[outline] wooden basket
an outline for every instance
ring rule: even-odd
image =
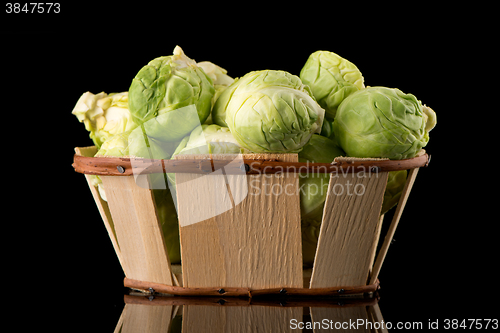
[[[149,160],[139,172],[132,158],[94,157],[96,147],[75,148],[74,169],[85,175],[125,275],[124,286],[134,289],[177,295],[238,296],[281,295],[340,295],[369,293],[379,289],[378,275],[419,168],[428,164],[429,156],[423,151],[417,157],[405,160],[338,158],[332,164],[314,163],[299,163],[297,154],[254,154],[242,155],[242,165],[231,165],[230,155],[182,155],[173,160]],[[299,191],[299,171],[331,173],[313,268],[304,270],[302,260]],[[177,206],[180,228],[182,266],[170,264],[151,189],[137,185],[133,174],[176,172],[177,185]],[[392,221],[378,254],[376,252],[383,218],[380,214],[388,171],[410,170]],[[213,217],[204,219],[198,207],[209,207],[215,196],[230,207],[211,212]],[[107,197],[107,202],[101,199],[97,190],[91,183],[88,175],[100,175]],[[247,185],[245,198],[236,198],[234,189]],[[197,221],[193,223],[193,216],[198,214]],[[285,189],[286,193],[272,189]]]

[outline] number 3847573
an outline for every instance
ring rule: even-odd
[[[24,13],[29,14],[29,13],[33,14],[54,13],[60,13],[61,9],[60,3],[6,3],[6,8],[5,6],[6,13],[11,14],[11,13],[16,14]]]

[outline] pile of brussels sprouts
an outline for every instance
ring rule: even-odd
[[[178,154],[237,153],[298,153],[299,161],[329,163],[339,156],[403,159],[413,157],[429,142],[429,132],[436,124],[436,114],[412,95],[393,88],[381,87],[365,87],[363,75],[354,64],[332,52],[318,51],[311,54],[298,76],[279,70],[253,71],[236,80],[229,76],[226,70],[210,62],[196,62],[186,56],[178,45],[172,55],[156,58],[143,67],[133,79],[128,92],[113,94],[85,92],[78,101],[72,113],[84,124],[98,150],[96,156],[130,156],[159,159],[169,159]],[[300,202],[303,239],[303,255],[305,267],[313,263],[329,180],[328,173],[300,176]],[[180,262],[178,222],[173,201],[168,191],[154,190],[162,222],[172,264]],[[406,171],[390,172],[381,214],[385,213],[397,203],[406,179]],[[96,176],[94,182],[105,200],[105,192]],[[170,181],[175,183],[175,175],[167,175]]]

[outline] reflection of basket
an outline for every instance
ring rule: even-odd
[[[428,155],[423,152],[416,158],[395,161],[375,159],[337,158],[333,164],[297,163],[297,154],[242,155],[242,164],[238,167],[227,161],[228,155],[179,155],[176,160],[155,160],[140,170],[141,174],[160,172],[176,172],[177,200],[180,227],[182,266],[170,265],[164,238],[159,225],[151,190],[137,185],[134,176],[134,160],[127,158],[94,158],[95,147],[77,148],[73,166],[78,173],[101,175],[108,202],[102,200],[93,185],[89,185],[125,274],[125,286],[135,289],[179,295],[202,295],[253,296],[269,294],[302,295],[324,295],[357,294],[375,291],[378,287],[377,277],[419,168],[428,164]],[[303,270],[302,263],[298,172],[331,172],[313,270]],[[388,171],[410,169],[407,181],[385,239],[377,256],[376,251],[382,223],[380,213]],[[210,216],[198,213],[199,207],[209,207],[216,200],[230,208],[214,208]],[[237,192],[246,194],[239,198]],[[192,219],[198,214],[203,218]]]
[[[205,333],[236,332],[240,333],[251,332],[296,332],[297,328],[301,332],[347,331],[374,332],[380,333],[388,332],[387,328],[392,326],[390,322],[385,322],[378,304],[378,298],[373,297],[359,298],[355,297],[343,298],[299,298],[289,297],[285,300],[281,298],[261,298],[217,297],[147,296],[135,294],[124,296],[124,307],[114,332],[140,332],[145,333],[168,332],[197,332],[201,331]]]
[[[343,298],[301,298],[288,297],[286,300],[282,298],[261,298],[217,297],[147,296],[135,294],[124,296],[124,308],[116,326],[115,332],[140,332],[145,333],[168,332],[197,332],[201,331],[205,333],[218,332],[294,332],[298,329],[305,332],[344,331],[376,332],[380,333],[388,332],[387,328],[392,326],[390,322],[385,322],[376,297],[359,298],[355,297]]]

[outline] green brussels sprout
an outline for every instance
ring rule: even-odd
[[[126,156],[153,159],[169,159],[172,155],[180,141],[166,142],[158,140],[153,137],[146,137],[142,127],[136,127],[135,129],[115,135],[103,143],[103,144],[96,154],[96,156],[108,156],[121,157]]]
[[[407,170],[401,170],[397,171],[393,171],[388,173],[388,179],[386,187],[383,198],[383,202],[381,211],[381,215],[387,212],[396,205],[399,201],[401,194],[406,183],[407,174]]]
[[[312,174],[301,174],[299,180],[299,190],[301,217],[301,224],[303,245],[302,249],[304,266],[309,266],[313,264],[319,232],[319,228],[322,220],[324,204],[326,199],[330,177],[330,174],[320,173]],[[298,154],[300,162],[321,163],[330,163],[337,157],[346,155],[342,150],[333,140],[317,134],[313,134],[310,140],[304,147],[302,151]]]
[[[223,68],[208,61],[197,62],[198,67],[202,68],[206,75],[210,77],[215,87],[216,86],[226,86],[226,87],[230,85],[234,82],[233,78],[227,75],[227,71]]]
[[[339,105],[349,95],[359,90],[364,88],[364,79],[361,73],[354,64],[332,52],[326,51],[316,51],[310,55],[300,73],[300,77],[303,83],[309,86],[314,96],[318,102],[325,110],[325,117],[333,120]]]
[[[321,132],[320,135],[321,135],[328,138],[332,136],[332,122],[327,119],[324,119]]]
[[[425,105],[422,106],[422,107],[426,124],[425,129],[428,133],[429,132],[436,126],[437,121],[436,114],[432,109]]]
[[[212,63],[207,61],[203,61],[196,64],[212,79],[214,85],[215,91],[214,95],[212,99],[212,108],[220,95],[225,89],[235,81],[232,77],[228,76],[226,70]],[[212,117],[212,113],[210,113],[208,117],[203,124],[213,124]]]
[[[129,137],[132,130],[130,130],[116,135],[105,141],[97,152],[95,156],[113,156],[115,157],[130,156],[129,149]]]
[[[129,107],[135,122],[139,125],[147,123],[149,127],[144,130],[147,135],[163,141],[178,141],[207,119],[209,115],[215,90],[212,81],[194,61],[186,56],[178,45],[174,50],[173,56],[165,56],[154,59],[141,69],[131,83],[129,90]],[[189,110],[181,108],[194,105],[197,112],[196,117],[190,113],[185,115],[181,112],[171,112],[175,110]],[[147,122],[153,119],[157,121]]]
[[[303,264],[304,267],[312,267],[317,247],[321,224],[322,219],[321,218],[309,219],[301,219],[302,244]]]
[[[332,129],[336,140],[349,157],[367,157],[397,159],[413,158],[428,143],[429,135],[426,129],[426,119],[432,119],[435,124],[435,113],[430,109],[426,110],[432,117],[426,115],[421,104],[414,95],[404,93],[398,89],[394,89],[383,87],[370,87],[358,91],[347,97],[339,106]]]
[[[103,92],[96,95],[86,91],[79,99],[72,112],[77,117],[79,121],[84,123],[86,129],[90,132],[90,137],[98,149],[104,142],[117,134],[128,131],[138,126],[132,119],[132,115],[128,108],[128,92],[107,94]]]
[[[171,158],[173,158],[177,155],[194,154],[235,154],[252,153],[244,148],[242,148],[232,135],[229,128],[220,126],[216,124],[204,124],[196,128],[179,143],[177,147],[173,153]],[[175,192],[175,173],[168,173],[167,175],[170,187]]]
[[[228,127],[222,127],[216,124],[211,124],[209,125],[206,124],[199,126],[192,131],[185,145],[177,154],[232,154],[249,153],[249,151],[240,147],[238,142],[234,138]]]
[[[223,126],[227,125],[235,138],[241,146],[255,153],[277,153],[298,152],[309,140],[312,134],[321,132],[324,116],[324,111],[315,100],[309,88],[301,82],[300,78],[284,71],[264,70],[249,73],[237,80],[223,92],[215,103],[212,116],[215,123]]]
[[[345,156],[345,152],[341,148],[334,140],[318,134],[313,134],[308,142],[298,154],[299,161],[305,163],[307,162],[312,163],[330,163],[337,157],[341,156]]]
[[[171,265],[172,264],[179,264],[181,261],[180,247],[179,224],[176,208],[170,191],[166,189],[156,189],[152,191],[160,224],[162,229]]]

